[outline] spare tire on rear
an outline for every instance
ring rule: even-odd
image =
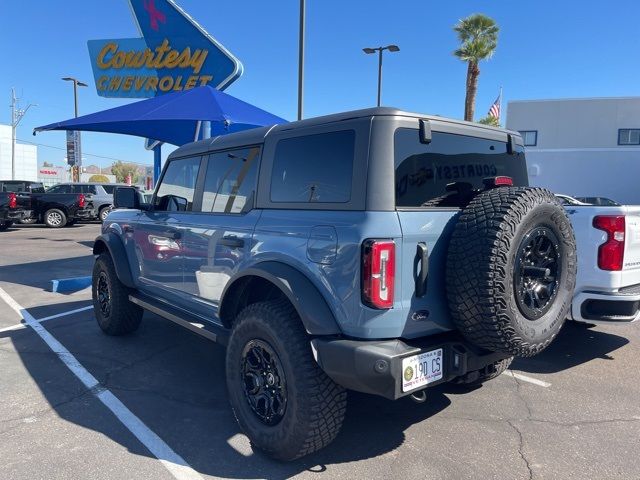
[[[504,187],[481,192],[460,213],[447,252],[446,281],[447,296],[452,318],[457,327],[468,340],[486,349],[522,357],[533,356],[547,347],[561,329],[570,307],[576,280],[577,263],[575,239],[570,221],[564,209],[553,194],[545,189],[520,187]]]

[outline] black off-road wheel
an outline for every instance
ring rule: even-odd
[[[99,327],[108,335],[116,336],[128,334],[138,329],[143,315],[143,309],[129,301],[130,289],[121,283],[117,276],[111,256],[105,252],[98,257],[94,265],[92,280],[92,292],[94,311]]]
[[[313,357],[309,339],[294,309],[286,299],[252,304],[241,311],[235,322],[229,342],[226,358],[226,376],[230,402],[236,419],[254,447],[279,460],[290,461],[318,450],[332,442],[339,433],[346,411],[346,391],[331,380],[319,367]]]
[[[45,212],[44,217],[44,222],[47,227],[54,228],[59,228],[64,227],[67,223],[67,218],[65,214],[62,210],[58,209],[50,209]]]
[[[489,190],[476,196],[461,213],[453,232],[447,255],[446,280],[447,296],[452,317],[457,327],[468,340],[485,349],[521,357],[533,356],[545,349],[559,332],[568,314],[575,286],[577,265],[575,240],[570,221],[564,209],[552,193],[541,188],[509,187]]]
[[[0,231],[6,231],[10,226],[11,225],[7,222],[0,222]]]

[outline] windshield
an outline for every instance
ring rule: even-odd
[[[439,206],[433,201],[453,193],[451,189],[447,189],[447,185],[455,183],[457,188],[482,188],[484,177],[506,176],[512,177],[515,186],[528,186],[528,180],[524,152],[522,147],[516,145],[516,152],[512,155],[507,154],[506,142],[502,142],[475,137],[437,132],[433,132],[431,144],[420,144],[418,129],[401,128],[396,130],[394,140],[395,162],[396,207],[419,207],[428,202],[433,206]]]

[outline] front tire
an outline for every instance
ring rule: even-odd
[[[117,276],[111,256],[107,253],[102,253],[96,260],[93,271],[92,282],[92,292],[94,311],[99,327],[108,335],[117,336],[128,334],[138,329],[144,311],[138,306],[129,301],[131,290],[121,283]]]
[[[111,208],[109,207],[103,207],[99,212],[99,213],[98,217],[101,222],[104,222],[109,214],[111,210]]]
[[[47,227],[54,228],[59,228],[64,227],[67,223],[67,218],[65,214],[62,210],[56,209],[50,209],[45,212],[44,218],[44,222]]]
[[[309,339],[294,309],[286,299],[251,304],[238,315],[229,342],[226,358],[226,375],[230,402],[237,421],[254,446],[276,459],[290,461],[321,449],[333,441],[340,431],[346,408],[346,391],[330,379],[319,367],[313,358]]]

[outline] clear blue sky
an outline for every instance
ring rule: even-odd
[[[361,47],[397,43],[402,51],[385,56],[383,104],[410,110],[459,118],[463,115],[465,65],[451,55],[458,42],[451,28],[460,18],[479,11],[495,18],[501,28],[498,48],[494,58],[482,64],[476,108],[477,116],[484,116],[503,84],[505,102],[515,99],[640,95],[640,67],[634,55],[639,51],[638,20],[640,16],[640,1],[630,0],[611,2],[560,1],[512,2],[489,0],[440,2],[420,0],[399,0],[393,3],[379,0],[307,0],[307,50],[305,116],[312,116],[373,105],[376,93],[376,58],[362,54]],[[9,88],[15,85],[24,105],[30,102],[40,104],[26,115],[18,131],[18,138],[64,148],[64,133],[54,131],[31,137],[33,127],[73,116],[72,85],[59,79],[63,76],[75,76],[91,85],[79,91],[80,113],[89,113],[122,104],[126,101],[97,97],[86,42],[91,39],[138,37],[126,0],[42,0],[20,1],[0,0],[0,57],[2,61],[0,93],[5,100],[0,111],[0,123],[9,123]],[[177,0],[179,4],[243,62],[246,72],[227,92],[285,118],[296,118],[298,0],[258,1]],[[140,138],[91,133],[83,133],[83,152],[150,164],[153,155],[143,149]],[[38,158],[60,164],[65,152],[41,146]],[[88,156],[85,163],[109,165],[112,161]]]

